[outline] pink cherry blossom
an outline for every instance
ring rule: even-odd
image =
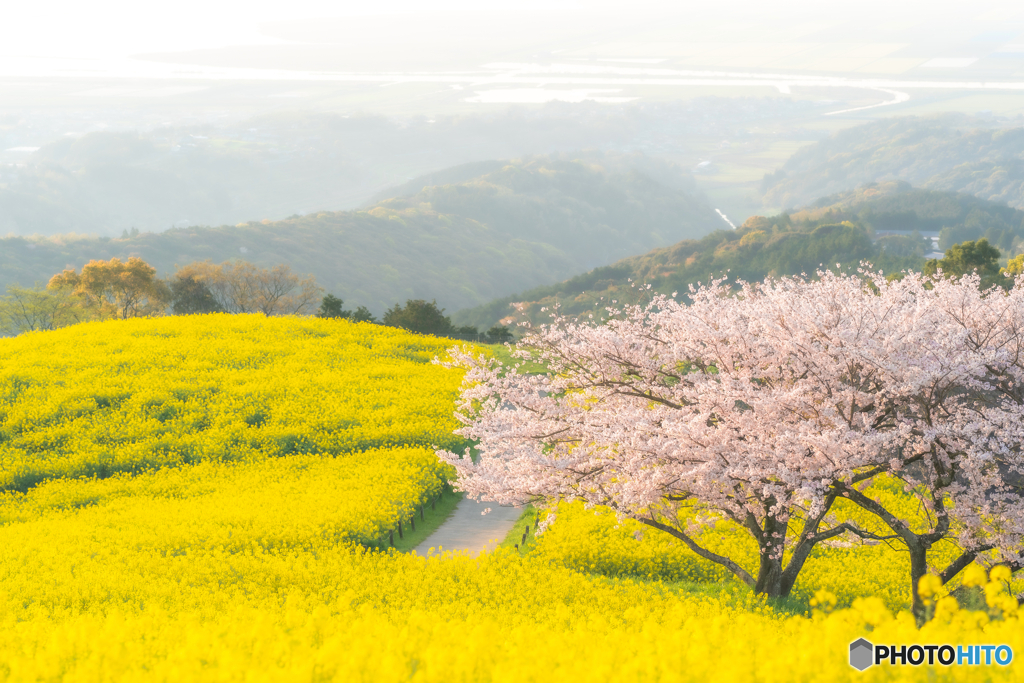
[[[821,271],[816,278],[785,278],[732,285],[721,279],[691,290],[686,302],[656,294],[648,305],[609,309],[607,322],[576,321],[554,312],[552,323],[528,330],[515,355],[546,364],[548,374],[530,375],[459,347],[451,349],[452,364],[467,369],[457,413],[463,426],[457,433],[478,443],[476,461],[446,452],[438,453],[458,471],[458,485],[473,497],[508,505],[581,499],[675,536],[701,557],[723,565],[756,590],[772,596],[787,596],[813,547],[825,541],[889,539],[906,544],[912,558],[912,594],[917,608],[916,580],[928,570],[927,551],[941,539],[955,540],[963,554],[940,574],[945,582],[977,558],[1018,562],[1024,533],[1021,444],[1024,439],[1024,280],[1009,291],[978,291],[978,277],[933,281],[914,273],[888,282],[880,273],[862,272],[850,276]],[[880,473],[903,478],[929,516],[929,529],[917,531],[862,491]],[[730,520],[748,531],[760,552],[760,565],[748,568],[701,545],[700,528],[719,520]],[[874,532],[834,520],[831,511],[837,497],[844,497],[875,514],[890,532]]]

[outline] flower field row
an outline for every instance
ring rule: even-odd
[[[209,315],[82,324],[51,332],[26,334],[0,343],[0,490],[24,490],[46,479],[112,474],[205,461],[249,461],[296,453],[336,454],[385,446],[459,444],[451,408],[460,377],[428,363],[436,355],[444,353],[445,341],[384,327],[326,320],[249,316]]]
[[[908,612],[894,617],[877,598],[860,599],[850,608],[808,618],[779,615],[741,590],[712,598],[676,593],[659,584],[633,580],[602,580],[502,551],[475,561],[465,556],[424,558],[358,550],[330,541],[307,548],[256,549],[227,556],[207,548],[121,567],[108,555],[75,555],[60,589],[64,592],[109,572],[107,592],[87,604],[43,611],[7,591],[0,602],[0,681],[180,680],[261,681],[541,681],[555,676],[590,681],[746,681],[1017,680],[1014,667],[875,667],[861,674],[846,663],[850,640],[864,635],[880,643],[1002,643],[1024,652],[1024,634],[1017,613],[993,622],[982,612],[947,610],[919,631]],[[130,598],[109,588],[119,581],[134,587]]]
[[[151,607],[225,610],[257,582],[264,593],[275,585],[287,594],[288,584],[277,578],[267,585],[266,565],[257,576],[246,570],[255,557],[274,552],[280,560],[302,552],[306,562],[316,562],[317,553],[357,543],[377,544],[398,519],[412,515],[416,506],[439,492],[446,473],[431,451],[420,447],[365,451],[335,458],[299,455],[253,463],[206,463],[105,479],[53,480],[25,492],[0,495],[0,614],[20,619],[29,614],[62,615],[98,610]]]

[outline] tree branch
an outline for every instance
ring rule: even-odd
[[[963,553],[946,567],[938,576],[944,586],[948,582],[975,560],[978,554],[992,548],[992,546],[984,546],[974,550],[966,551]]]
[[[859,491],[847,485],[843,482],[835,482],[832,487],[840,494],[849,499],[861,507],[873,513],[883,520],[908,546],[919,546],[921,542],[917,535],[904,523],[880,504],[869,498]]]
[[[728,569],[750,587],[754,586],[755,582],[749,573],[729,558],[714,553],[698,545],[691,537],[674,527],[658,522],[653,519],[637,516],[633,518],[644,524],[665,532],[679,539],[696,554],[703,558],[720,565]]]

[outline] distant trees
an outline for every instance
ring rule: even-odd
[[[349,319],[353,322],[367,322],[376,324],[378,321],[365,306],[360,305],[354,311]]]
[[[157,277],[156,269],[136,256],[123,261],[115,257],[108,261],[92,260],[79,271],[69,268],[50,278],[46,288],[27,289],[15,286],[0,301],[0,333],[17,334],[25,331],[53,329],[88,319],[123,319],[146,316],[224,313],[262,313],[269,316],[314,315],[320,318],[379,323],[372,312],[364,305],[349,310],[342,299],[330,293],[324,294],[312,276],[302,278],[285,265],[265,268],[243,261],[232,261],[216,264],[209,261],[193,262],[178,269],[167,281]],[[380,323],[418,333],[468,338],[472,341],[506,342],[514,339],[508,328],[496,324],[485,335],[472,326],[455,327],[435,300],[410,299],[389,309]]]
[[[329,293],[323,297],[320,307],[315,315],[320,318],[326,318],[330,319],[337,318],[347,319],[351,316],[352,312],[343,309],[343,300]]]
[[[513,332],[507,327],[500,325],[493,326],[485,334],[481,334],[476,326],[467,326],[455,327],[448,316],[444,316],[444,309],[439,309],[435,300],[430,302],[423,300],[407,300],[404,306],[397,304],[385,312],[382,323],[388,326],[398,327],[414,332],[439,336],[470,338],[470,341],[483,341],[491,343],[503,343],[514,340]]]
[[[321,292],[313,277],[301,278],[284,265],[264,269],[244,261],[222,263],[196,262],[181,268],[166,282],[156,277],[156,270],[140,258],[133,257],[123,262],[117,258],[106,261],[91,260],[79,273],[72,268],[52,277],[47,286],[51,299],[45,299],[26,290],[17,290],[17,297],[23,308],[37,309],[48,306],[57,311],[68,309],[72,301],[90,317],[119,319],[166,314],[168,306],[175,315],[218,312],[237,313],[262,313],[266,315],[299,315],[313,313]],[[33,325],[22,312],[20,326]],[[35,303],[31,307],[26,303],[31,299]]]
[[[376,319],[365,306],[358,306],[355,311],[344,310],[343,305],[345,301],[331,294],[327,294],[322,298],[320,307],[315,315],[320,318],[337,319],[345,319],[354,322],[367,322],[376,323]]]
[[[1010,276],[1016,276],[1024,273],[1024,252],[1009,260],[1009,261],[1006,267],[1000,270],[1002,274]]]
[[[983,288],[995,284],[1013,284],[1009,279],[1001,276],[999,264],[1000,250],[989,244],[987,239],[983,238],[976,241],[968,241],[952,245],[946,252],[942,259],[932,259],[926,262],[922,273],[928,276],[933,276],[941,269],[943,276],[957,278],[977,271]]]
[[[46,288],[53,292],[63,292],[80,298],[86,308],[92,310],[97,317],[122,319],[163,314],[171,298],[171,291],[166,283],[156,277],[156,270],[140,258],[133,257],[123,262],[116,257],[107,261],[93,260],[86,264],[80,274],[74,269],[67,269],[51,278]]]
[[[413,332],[443,336],[452,334],[456,331],[449,317],[444,315],[444,310],[437,307],[436,300],[429,302],[422,300],[407,300],[404,306],[397,304],[386,311],[383,317],[383,325],[397,327]]]
[[[215,310],[231,313],[262,313],[269,316],[280,315],[300,315],[313,313],[322,291],[311,276],[303,279],[292,273],[288,266],[282,265],[267,269],[242,261],[215,264],[205,261],[193,263],[178,269],[172,280],[172,291],[176,285],[184,298],[174,301],[181,304],[181,310],[191,312],[211,312]],[[208,306],[210,310],[188,310],[194,306]]]
[[[501,344],[513,341],[514,337],[513,333],[508,327],[500,325],[495,325],[489,329],[486,335],[488,339],[491,343],[499,343]]]
[[[61,288],[51,291],[38,286],[29,289],[14,285],[7,289],[7,295],[0,300],[0,333],[16,335],[24,332],[42,330],[52,330],[89,319],[92,315],[84,306],[80,298],[68,288]]]
[[[124,262],[115,257],[108,261],[92,260],[79,272],[71,267],[52,277],[46,287],[24,288],[16,285],[9,288],[6,296],[0,298],[0,334],[19,334],[26,331],[54,329],[89,319],[123,319],[146,316],[221,313],[262,313],[269,316],[314,314],[318,317],[346,319],[355,322],[378,322],[369,309],[361,305],[354,310],[345,310],[343,300],[330,294],[321,297],[322,291],[312,276],[301,278],[284,265],[266,269],[244,261],[215,264],[208,261],[192,263],[180,268],[166,281],[156,277],[156,270],[140,258],[133,257]],[[411,302],[411,307],[396,307],[416,319],[419,302]]]

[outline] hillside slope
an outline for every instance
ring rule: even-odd
[[[1013,207],[1024,208],[1024,128],[994,127],[993,122],[959,115],[948,115],[934,118],[908,117],[882,120],[839,132],[827,139],[800,149],[785,163],[780,171],[766,177],[762,187],[764,206],[785,207],[801,206],[822,196],[850,190],[866,183],[898,179],[925,188],[970,194],[989,201],[1004,202]]]
[[[722,221],[696,194],[660,183],[632,167],[629,158],[609,158],[610,171],[592,155],[582,159],[540,157],[491,165],[492,170],[455,184],[421,186],[416,194],[385,200],[362,211],[328,212],[283,220],[215,227],[193,227],[112,239],[31,239],[11,237],[0,240],[0,286],[42,282],[66,267],[80,267],[89,260],[138,255],[168,276],[176,265],[207,259],[218,262],[237,257],[266,267],[284,263],[298,273],[312,273],[322,287],[353,304],[365,305],[377,313],[405,298],[435,299],[448,310],[473,306],[510,293],[553,282],[625,256],[712,232]]]
[[[948,248],[952,243],[986,236],[1003,250],[1004,259],[1024,249],[1024,212],[966,195],[910,188],[906,183],[888,182],[829,197],[801,211],[769,217],[754,216],[737,230],[719,230],[698,240],[687,240],[604,266],[552,286],[540,287],[453,314],[454,323],[488,326],[510,315],[542,323],[547,315],[540,311],[557,303],[566,314],[596,312],[613,301],[636,301],[646,295],[632,284],[651,285],[654,292],[684,294],[692,284],[728,274],[732,279],[760,280],[766,277],[815,272],[821,266],[854,269],[865,259],[886,272],[921,268],[933,246],[929,239],[914,234],[884,235],[884,231],[941,231],[940,248]],[[510,303],[525,302],[523,316],[515,315]]]

